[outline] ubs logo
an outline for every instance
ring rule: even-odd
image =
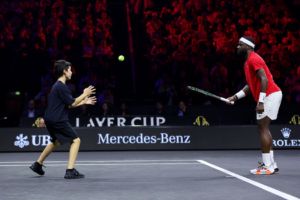
[[[31,137],[27,137],[29,136],[22,134],[24,133],[20,133],[20,134],[16,136],[16,138],[14,142],[14,145],[20,148],[23,148],[29,146],[31,144],[33,146],[44,146],[48,145],[51,141],[50,142],[51,138],[49,135],[31,135]]]
[[[22,132],[21,134],[20,134],[16,136],[16,141],[15,139],[14,145],[20,148],[23,148],[29,145],[28,136],[24,136]]]

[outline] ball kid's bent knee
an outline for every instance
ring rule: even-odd
[[[80,137],[76,138],[71,142],[74,143],[80,144],[81,142],[80,138],[78,138]]]

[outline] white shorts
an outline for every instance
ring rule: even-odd
[[[282,92],[280,91],[272,93],[271,94],[265,97],[264,104],[264,112],[260,114],[257,113],[256,115],[256,119],[258,120],[262,119],[267,116],[272,120],[276,120],[277,118],[278,113],[279,109],[282,99]]]

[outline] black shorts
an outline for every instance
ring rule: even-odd
[[[78,136],[74,129],[72,127],[70,123],[66,121],[67,122],[51,122],[45,121],[46,127],[51,137],[51,142],[53,142],[57,141],[61,144],[68,143],[72,143],[74,139],[78,138]]]

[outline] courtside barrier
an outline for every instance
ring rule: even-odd
[[[173,127],[116,127],[94,128],[77,128],[77,131],[82,141],[81,147],[81,151],[116,150],[196,150],[241,149],[259,149],[259,139],[256,126],[222,126],[200,127],[189,126],[183,127]],[[40,151],[49,143],[50,139],[45,128],[0,128],[0,151],[5,152],[15,152]],[[270,128],[273,135],[273,147],[279,149],[300,149],[300,126],[280,125],[275,125]],[[63,151],[68,149],[66,145],[57,149]]]
[[[81,146],[81,151],[120,150],[210,150],[259,149],[260,147],[257,126],[218,126],[202,127],[188,126],[184,127],[180,126],[176,127],[113,127],[91,128],[76,128],[77,131],[82,141]],[[40,151],[49,143],[50,139],[45,128],[0,128],[0,152],[19,152]],[[275,149],[300,149],[300,126],[282,125],[274,125],[270,127],[273,135],[273,145]],[[67,145],[61,147],[57,150],[62,151],[68,150]]]

